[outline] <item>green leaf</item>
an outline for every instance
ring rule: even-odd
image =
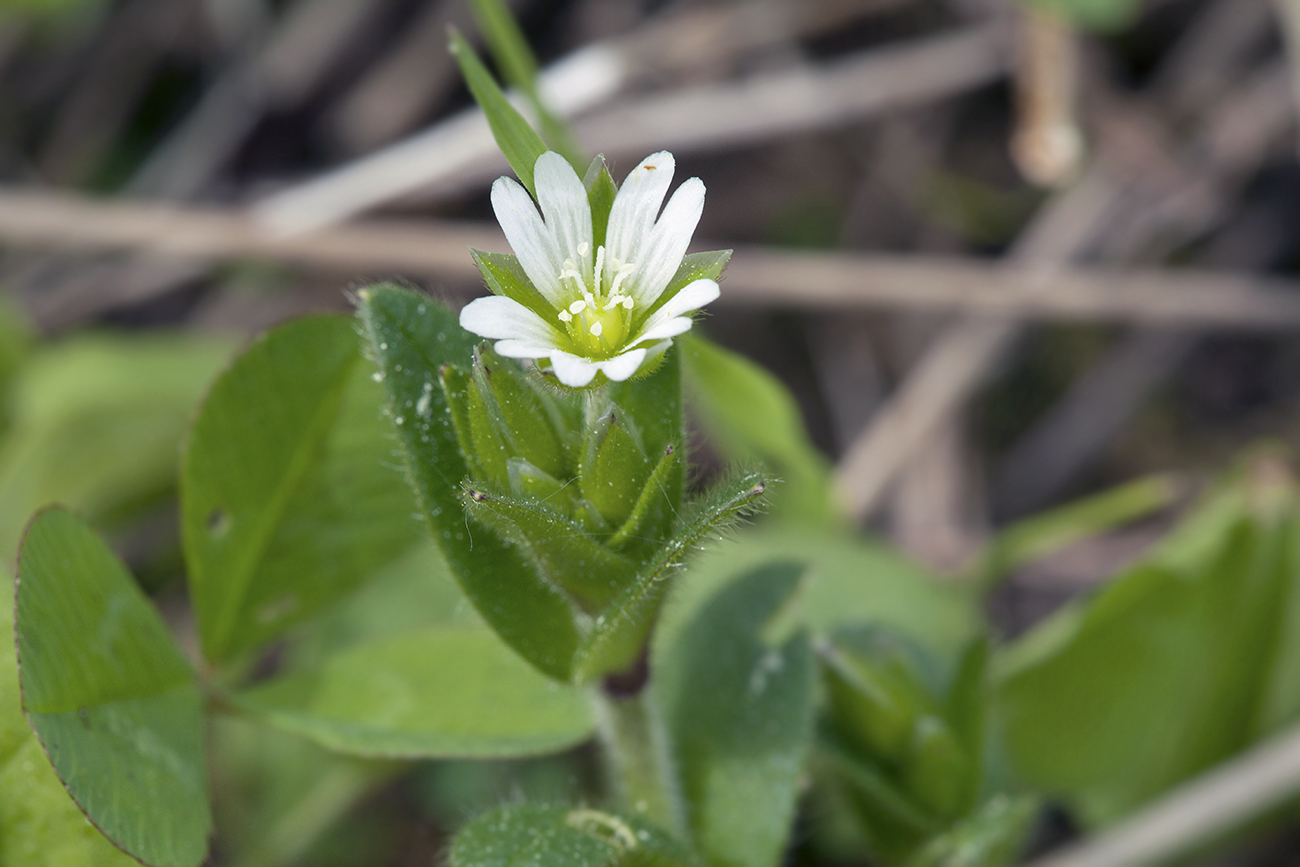
[[[192,673],[163,622],[112,552],[81,520],[62,510],[50,509],[35,517],[23,541],[16,601],[16,635],[25,713],[70,794],[95,825],[122,849],[152,867],[196,867],[206,856],[211,819],[207,800],[202,701]]]
[[[832,716],[844,738],[863,753],[880,757],[889,762],[902,763],[913,727],[924,706],[915,689],[900,677],[890,677],[893,672],[886,668],[880,670],[850,653],[829,645],[819,648]]]
[[[1192,561],[1171,549],[1157,551],[1087,600],[1063,610],[1002,654],[997,666],[1003,734],[1013,766],[1028,781],[1069,801],[1089,824],[1110,823],[1164,791],[1233,754],[1284,721],[1270,717],[1267,710],[1279,674],[1286,669],[1277,651],[1295,643],[1293,610],[1296,602],[1297,529],[1293,502],[1261,512],[1253,499],[1229,490],[1188,522],[1202,532],[1187,538],[1198,554]],[[1282,677],[1294,681],[1293,667]]]
[[[610,550],[586,534],[581,527],[538,503],[511,498],[469,488],[463,501],[468,514],[530,553],[540,571],[554,583],[572,593],[588,611],[600,611],[624,589],[634,576],[635,563]]]
[[[479,816],[464,827],[456,837],[449,858],[450,867],[653,867],[690,867],[697,862],[685,848],[662,830],[642,820],[590,809],[526,804],[499,808]]]
[[[24,363],[13,384],[13,425],[0,448],[0,557],[13,564],[23,529],[34,510],[55,501],[76,509],[99,527],[117,527],[133,516],[164,501],[176,483],[176,453],[196,403],[233,348],[231,341],[154,333],[124,336],[82,335],[43,345]]]
[[[358,755],[382,757],[502,757],[558,751],[584,741],[594,728],[588,700],[581,691],[546,679],[516,657],[488,630],[440,627],[404,634],[354,647],[326,661],[319,669],[290,675],[253,688],[232,698],[237,706],[278,727],[309,738],[330,749]]]
[[[1014,797],[999,795],[990,799],[977,812],[930,841],[923,850],[908,862],[908,867],[1009,867],[1020,862],[1020,857],[1031,833],[1038,810],[1037,800],[1031,797]]]
[[[1137,480],[1019,521],[1000,531],[981,554],[969,579],[981,588],[990,589],[995,582],[1029,562],[1074,543],[1148,516],[1171,505],[1179,495],[1181,487],[1169,476],[1154,476]]]
[[[950,724],[970,765],[964,793],[964,802],[968,810],[977,800],[985,772],[985,753],[988,711],[992,692],[988,678],[989,642],[981,636],[974,641],[961,658],[948,695],[945,710]]]
[[[841,530],[772,524],[770,520],[760,529],[745,530],[699,554],[691,563],[689,580],[678,582],[664,615],[657,641],[663,641],[739,575],[775,559],[797,560],[808,563],[808,570],[794,604],[798,622],[819,634],[827,635],[847,625],[872,623],[895,629],[943,657],[955,657],[977,633],[980,620],[972,598],[880,544]]]
[[[436,540],[467,597],[492,628],[523,657],[546,674],[567,681],[579,634],[574,611],[565,596],[536,572],[518,549],[507,546],[486,528],[468,523],[458,495],[467,474],[442,390],[437,385],[440,368],[449,363],[467,363],[477,339],[460,329],[455,314],[424,296],[392,286],[379,286],[363,291],[359,311],[374,358],[384,379],[385,392],[409,478]]]
[[[605,245],[609,217],[618,189],[609,171],[603,155],[599,155],[594,158],[587,171],[584,180],[592,213],[593,239],[593,249]]]
[[[13,631],[13,588],[7,577],[0,579],[0,667],[0,793],[0,864],[28,867],[135,867],[139,863],[115,847],[90,823],[69,796],[22,713]]]
[[[580,172],[584,160],[581,150],[569,126],[552,112],[541,98],[536,85],[538,67],[537,62],[509,8],[503,0],[472,0],[471,5],[477,24],[486,39],[494,60],[508,84],[524,93],[539,118],[544,136],[552,145],[552,149],[562,154]]]
[[[677,339],[682,347],[685,381],[691,408],[700,419],[709,438],[725,458],[742,461],[760,459],[785,482],[774,494],[778,514],[816,524],[839,520],[832,508],[829,462],[812,445],[793,397],[774,376],[738,354],[725,350],[693,333]]]
[[[195,419],[182,459],[182,528],[191,589],[206,657],[219,663],[261,644],[345,595],[414,543],[418,537],[414,522],[408,520],[412,499],[399,473],[390,466],[392,447],[380,409],[383,394],[363,362],[352,321],[339,315],[300,318],[264,334],[218,378]]]
[[[936,814],[950,819],[957,817],[966,805],[967,783],[971,776],[970,760],[963,752],[959,743],[943,720],[934,716],[924,716],[916,721],[908,754],[904,761],[903,781],[909,793],[916,802]]]
[[[820,740],[812,765],[815,780],[814,797],[830,807],[848,808],[846,818],[852,823],[855,840],[854,855],[860,858],[860,850],[864,847],[883,864],[903,863],[925,842],[943,830],[944,823],[914,802],[910,795],[881,768],[851,753],[837,737],[824,735]],[[826,802],[827,796],[833,796],[837,801]]]
[[[537,159],[548,150],[547,145],[523,117],[510,103],[498,85],[460,33],[452,31],[450,49],[459,66],[471,93],[485,114],[496,142],[512,168],[529,192],[535,195],[534,170]]]
[[[802,565],[775,562],[746,574],[708,603],[684,630],[656,656],[656,688],[672,736],[697,848],[709,863],[721,867],[773,867],[781,862],[793,824],[798,785],[813,734],[815,664],[809,641],[802,631],[778,646],[763,641],[764,628],[798,590]]]
[[[652,559],[643,563],[634,583],[630,584],[598,618],[575,655],[573,669],[577,680],[585,681],[629,667],[641,652],[658,615],[672,576],[681,565],[687,553],[711,531],[748,508],[753,508],[767,488],[760,475],[751,473],[742,475],[719,486],[695,507],[675,536],[659,547]]]
[[[373,579],[320,615],[290,631],[280,662],[281,674],[318,668],[332,656],[355,645],[432,627],[451,626],[484,626],[482,620],[463,595],[437,545],[431,540],[425,540],[376,574]]]

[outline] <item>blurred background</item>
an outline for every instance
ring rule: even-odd
[[[1196,493],[1259,440],[1293,441],[1300,424],[1300,172],[1296,121],[1300,75],[1286,48],[1300,44],[1300,2],[1292,0],[517,0],[511,3],[540,62],[542,95],[619,178],[648,152],[673,150],[681,179],[698,174],[709,190],[694,249],[737,249],[703,332],[762,365],[793,394],[813,448],[848,521],[878,533],[935,573],[957,573],[1008,523],[1139,477],[1161,474],[1175,492],[1145,520],[1074,543],[1013,572],[988,602],[997,629],[1012,637],[1145,553]],[[506,250],[487,203],[490,180],[508,171],[446,48],[449,26],[478,39],[466,0],[0,0],[0,552],[11,565],[26,516],[50,499],[69,502],[109,529],[143,581],[179,611],[183,596],[173,500],[176,444],[204,387],[235,347],[262,328],[307,311],[349,309],[351,291],[382,278],[420,286],[458,306],[483,291],[466,247]],[[315,844],[317,863],[428,864],[442,842],[431,814],[501,797],[502,783],[580,790],[579,761],[515,769],[441,762],[394,790],[378,784],[389,772],[337,762],[327,768],[339,806],[267,834],[290,853]],[[257,776],[263,733],[231,752],[246,764],[223,784],[274,800],[276,788]],[[255,828],[263,800],[229,798],[230,827]],[[361,796],[375,791],[330,843],[314,836]]]

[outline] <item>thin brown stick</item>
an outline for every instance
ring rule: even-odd
[[[580,139],[596,150],[611,155],[643,155],[647,149],[669,148],[681,153],[725,147],[797,131],[843,124],[904,105],[926,102],[982,86],[1003,74],[1008,62],[1002,28],[982,25],[872,51],[817,68],[800,68],[723,84],[702,85],[626,102],[577,124]],[[507,169],[481,113],[473,109],[371,155],[270,197],[257,205],[255,216],[274,232],[291,233],[338,222],[397,199],[417,195],[426,199],[476,186]],[[564,117],[579,116],[621,90],[633,76],[632,60],[623,46],[597,44],[583,48],[543,72],[538,82],[543,92],[565,97],[551,100],[552,110]]]
[[[997,317],[1075,321],[1109,321],[1174,326],[1263,330],[1300,329],[1300,288],[1295,282],[1229,273],[1090,269],[1033,270],[977,259],[802,253],[755,247],[737,250],[724,280],[721,304],[839,310],[887,308],[974,314],[982,334],[1006,327]],[[114,250],[203,261],[245,258],[272,260],[358,276],[404,275],[466,281],[478,279],[466,248],[507,249],[496,226],[453,221],[367,221],[285,238],[272,237],[244,215],[220,209],[103,201],[56,193],[0,191],[0,243],[40,249],[87,252]],[[967,340],[957,355],[958,368],[980,344]]]
[[[837,478],[841,501],[858,520],[864,520],[875,510],[898,472],[978,389],[1015,341],[1020,329],[1011,320],[996,324],[977,320],[956,323],[936,341],[934,350],[920,361],[898,392],[848,450],[839,467]],[[1280,75],[1271,67],[1253,78],[1250,85],[1207,112],[1199,138],[1186,159],[1188,175],[1205,179],[1190,191],[1194,197],[1212,195],[1211,182],[1234,177],[1256,163],[1290,121],[1290,114],[1275,111]],[[1104,228],[1109,217],[1124,208],[1131,188],[1140,188],[1141,168],[1125,164],[1122,156],[1112,160],[1101,159],[1085,177],[1039,216],[1011,256],[1012,260],[1053,268],[1069,262]],[[1177,223],[1189,203],[1175,200],[1176,208],[1163,208],[1156,216]]]
[[[1283,803],[1300,792],[1300,728],[1295,728],[1195,779],[1113,829],[1031,863],[1031,867],[1137,867],[1162,863],[1240,826],[1256,816]]]

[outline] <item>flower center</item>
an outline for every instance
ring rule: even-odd
[[[619,290],[635,269],[634,263],[623,263],[608,255],[603,245],[597,248],[590,283],[586,277],[585,261],[591,247],[583,242],[576,250],[583,266],[571,259],[566,260],[559,276],[561,285],[571,288],[574,300],[557,314],[563,324],[578,354],[587,357],[611,357],[621,349],[629,334],[634,299]]]

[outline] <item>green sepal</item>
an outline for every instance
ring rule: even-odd
[[[686,554],[705,536],[731,518],[755,506],[766,490],[766,483],[759,473],[746,473],[716,487],[694,506],[684,524],[674,537],[659,548],[655,556],[638,574],[636,578],[600,616],[576,652],[572,669],[576,680],[583,682],[629,667],[640,654],[659,612],[672,575],[681,565]]]
[[[602,610],[631,580],[635,571],[633,562],[609,550],[587,535],[580,526],[531,501],[512,498],[467,486],[463,498],[465,509],[470,515],[530,553],[542,575],[567,591],[588,611]]]
[[[865,755],[891,763],[900,763],[906,755],[915,721],[923,709],[894,678],[882,677],[873,668],[851,654],[829,645],[823,645],[819,650],[833,720],[842,737]]]
[[[478,359],[475,355],[470,387],[467,394],[468,425],[473,458],[484,478],[504,487],[508,484],[507,458],[516,456],[506,438],[506,428],[495,400],[490,391],[481,386]]]
[[[647,481],[630,515],[614,535],[607,540],[607,546],[632,558],[648,557],[658,545],[660,540],[667,537],[679,513],[682,498],[683,469],[679,450],[670,445]]]
[[[652,469],[651,465],[637,440],[634,427],[622,410],[615,406],[611,408],[591,427],[579,476],[580,489],[584,497],[592,502],[606,521],[616,526],[625,522],[631,514]]]
[[[537,159],[548,150],[545,143],[528,122],[509,102],[502,90],[461,34],[453,29],[450,38],[450,50],[457,62],[471,94],[484,112],[496,142],[513,170],[530,193],[535,195],[534,170]]]
[[[455,364],[445,364],[439,371],[439,380],[447,405],[456,437],[457,445],[471,476],[483,478],[487,475],[479,463],[473,443],[470,408],[470,394],[473,389],[471,378],[468,370]]]
[[[907,867],[1007,867],[1021,862],[1021,855],[1034,827],[1039,804],[1036,798],[999,795],[990,799],[976,812],[927,842],[922,850],[907,862]]]
[[[605,244],[609,217],[618,188],[609,171],[603,155],[597,155],[586,172],[584,183],[587,191],[592,214],[593,242],[593,250]]]
[[[694,252],[685,256],[666,288],[656,301],[643,311],[639,311],[640,321],[644,321],[686,286],[698,279],[718,279],[727,265],[732,254],[732,250]]]
[[[576,521],[589,533],[599,536],[606,536],[613,530],[592,502],[584,498],[578,498],[574,506],[574,516]]]
[[[521,456],[551,476],[566,477],[570,475],[563,443],[537,387],[530,381],[516,363],[505,361],[495,354],[486,342],[476,349],[472,374],[476,388],[480,391],[493,423],[499,426],[499,432],[512,456]]]
[[[926,715],[919,718],[913,728],[909,753],[902,776],[903,783],[916,802],[938,815],[951,819],[959,815],[966,799],[965,782],[970,776],[970,762],[949,727],[939,717]]]
[[[389,406],[413,415],[394,429],[410,481],[434,537],[463,591],[487,623],[522,657],[551,678],[569,680],[572,657],[581,638],[576,614],[566,596],[542,577],[522,553],[481,527],[473,527],[467,520],[460,498],[460,487],[467,474],[442,390],[425,388],[446,364],[470,359],[477,339],[459,327],[456,314],[425,296],[388,284],[362,291],[358,310],[373,357],[381,372]]]
[[[921,807],[874,763],[860,759],[833,733],[822,733],[817,752],[818,758],[847,790],[858,812],[865,820],[874,843],[887,850],[911,850],[919,839],[924,839],[937,831],[942,823]]]
[[[532,284],[515,255],[491,252],[470,248],[469,251],[487,287],[493,294],[510,298],[531,310],[546,321],[552,321],[558,312]]]
[[[560,513],[568,513],[574,504],[574,498],[570,491],[570,485],[562,482],[521,457],[512,457],[507,460],[507,470],[510,489],[516,496],[537,501]]]
[[[635,377],[625,382],[610,384],[607,389],[608,399],[623,410],[625,416],[634,421],[645,454],[653,458],[662,455],[670,445],[674,447],[686,441],[683,400],[682,363],[680,350],[674,345],[661,355],[661,364],[647,375]],[[683,461],[682,470],[684,475],[685,465]]]

